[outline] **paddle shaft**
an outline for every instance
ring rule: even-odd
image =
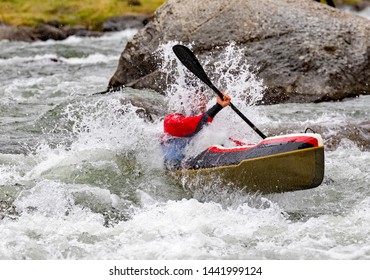
[[[223,95],[217,87],[215,87],[208,77],[203,68],[194,54],[191,50],[186,47],[182,45],[174,45],[173,50],[176,55],[186,68],[192,72],[195,75],[212,89],[221,99],[223,99]],[[230,102],[230,107],[261,137],[265,140],[266,136],[246,117]]]
[[[262,139],[264,139],[267,137],[246,117],[230,102],[230,106],[236,114],[244,120]],[[214,90],[217,95],[222,99],[223,99],[223,95],[212,83],[211,89]]]

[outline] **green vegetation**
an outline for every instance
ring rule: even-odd
[[[44,23],[53,20],[57,20],[66,25],[83,25],[92,29],[99,29],[103,21],[108,18],[114,16],[118,16],[134,14],[151,14],[166,0],[41,0],[0,0],[0,21],[12,24],[17,26],[22,25],[34,26],[40,23]]]
[[[361,0],[334,0],[335,3],[342,4],[357,4],[361,2],[365,2]]]

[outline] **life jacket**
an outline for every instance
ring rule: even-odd
[[[196,135],[203,127],[203,126],[212,121],[215,115],[222,109],[221,105],[217,104],[203,114],[196,116],[192,116],[186,117],[183,115],[178,113],[172,114],[167,115],[164,120],[164,134],[161,138],[161,145],[164,156],[164,162],[167,169],[180,169],[181,167],[182,161],[185,157],[184,152],[185,147],[187,146],[192,139],[192,136]]]
[[[204,118],[204,114],[196,116],[192,116],[186,117],[181,114],[176,113],[167,115],[164,121],[164,132],[172,136],[179,137],[189,137],[193,134],[200,130],[200,124],[212,122],[213,118],[208,116],[206,120]]]

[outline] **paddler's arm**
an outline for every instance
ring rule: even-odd
[[[229,105],[230,105],[231,101],[231,97],[226,93],[222,93],[223,95],[223,99],[221,99],[218,95],[217,98],[217,103],[221,105],[222,107],[223,108]]]
[[[195,130],[192,134],[191,136],[195,135],[197,133],[203,128],[206,123],[211,122],[216,115],[225,107],[229,105],[231,101],[231,99],[229,95],[225,93],[223,93],[223,99],[217,96],[217,103],[212,107],[204,113]]]

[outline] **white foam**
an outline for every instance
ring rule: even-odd
[[[152,98],[153,93],[145,90],[135,91],[128,88],[115,94],[93,96],[87,92],[95,87],[105,87],[107,80],[95,72],[98,67],[109,73],[111,66],[101,60],[114,58],[96,51],[84,58],[74,57],[58,64],[48,61],[57,53],[49,49],[45,54],[45,47],[54,47],[66,41],[25,44],[32,49],[15,49],[15,58],[3,58],[0,62],[14,68],[14,73],[24,69],[32,71],[32,75],[8,81],[6,75],[2,84],[0,102],[10,110],[14,109],[14,116],[1,115],[3,150],[19,135],[42,141],[37,148],[32,147],[22,155],[0,154],[0,176],[2,211],[0,225],[0,259],[290,259],[368,259],[370,246],[369,227],[369,152],[360,148],[352,141],[342,136],[342,130],[353,120],[365,120],[368,115],[368,96],[347,101],[318,104],[289,104],[257,107],[253,105],[260,97],[261,81],[255,79],[246,68],[236,68],[241,50],[230,46],[221,55],[215,72],[223,72],[223,65],[240,71],[240,83],[227,70],[221,78],[231,87],[225,88],[233,96],[233,103],[263,131],[264,127],[287,130],[319,123],[329,129],[327,136],[333,135],[342,139],[337,149],[325,152],[325,177],[322,186],[311,190],[263,196],[251,195],[219,185],[214,177],[210,179],[209,184],[193,192],[186,189],[163,170],[159,141],[163,125],[160,117],[154,116],[154,123],[146,121],[136,114],[137,107],[130,104],[121,105],[120,98]],[[205,147],[235,134],[242,136],[234,138],[250,143],[261,139],[228,107],[220,113],[211,125],[198,136]],[[175,82],[167,91],[168,109],[176,109],[190,94],[196,94],[196,89],[185,83],[186,70],[181,68],[168,45],[164,52],[168,63],[178,64],[174,74]],[[71,38],[66,42],[84,49],[86,44],[101,44],[109,50],[111,37],[93,39]],[[33,64],[52,68],[47,77],[29,67]],[[208,91],[209,107],[215,103],[214,93]],[[18,124],[18,109],[27,122]],[[58,74],[53,73],[62,65],[70,66]],[[75,73],[80,64],[87,71]],[[160,97],[154,103],[166,107]],[[114,44],[122,46],[118,41],[126,39],[114,38]],[[201,62],[209,66],[205,56]],[[215,84],[221,88],[223,84],[216,80]],[[2,42],[7,46],[21,46]]]
[[[87,64],[95,64],[106,63],[110,63],[117,60],[117,56],[116,55],[112,55],[108,56],[97,53],[96,54],[92,54],[85,57],[77,58],[61,58],[61,61],[65,63],[72,64],[80,64],[78,65]]]

